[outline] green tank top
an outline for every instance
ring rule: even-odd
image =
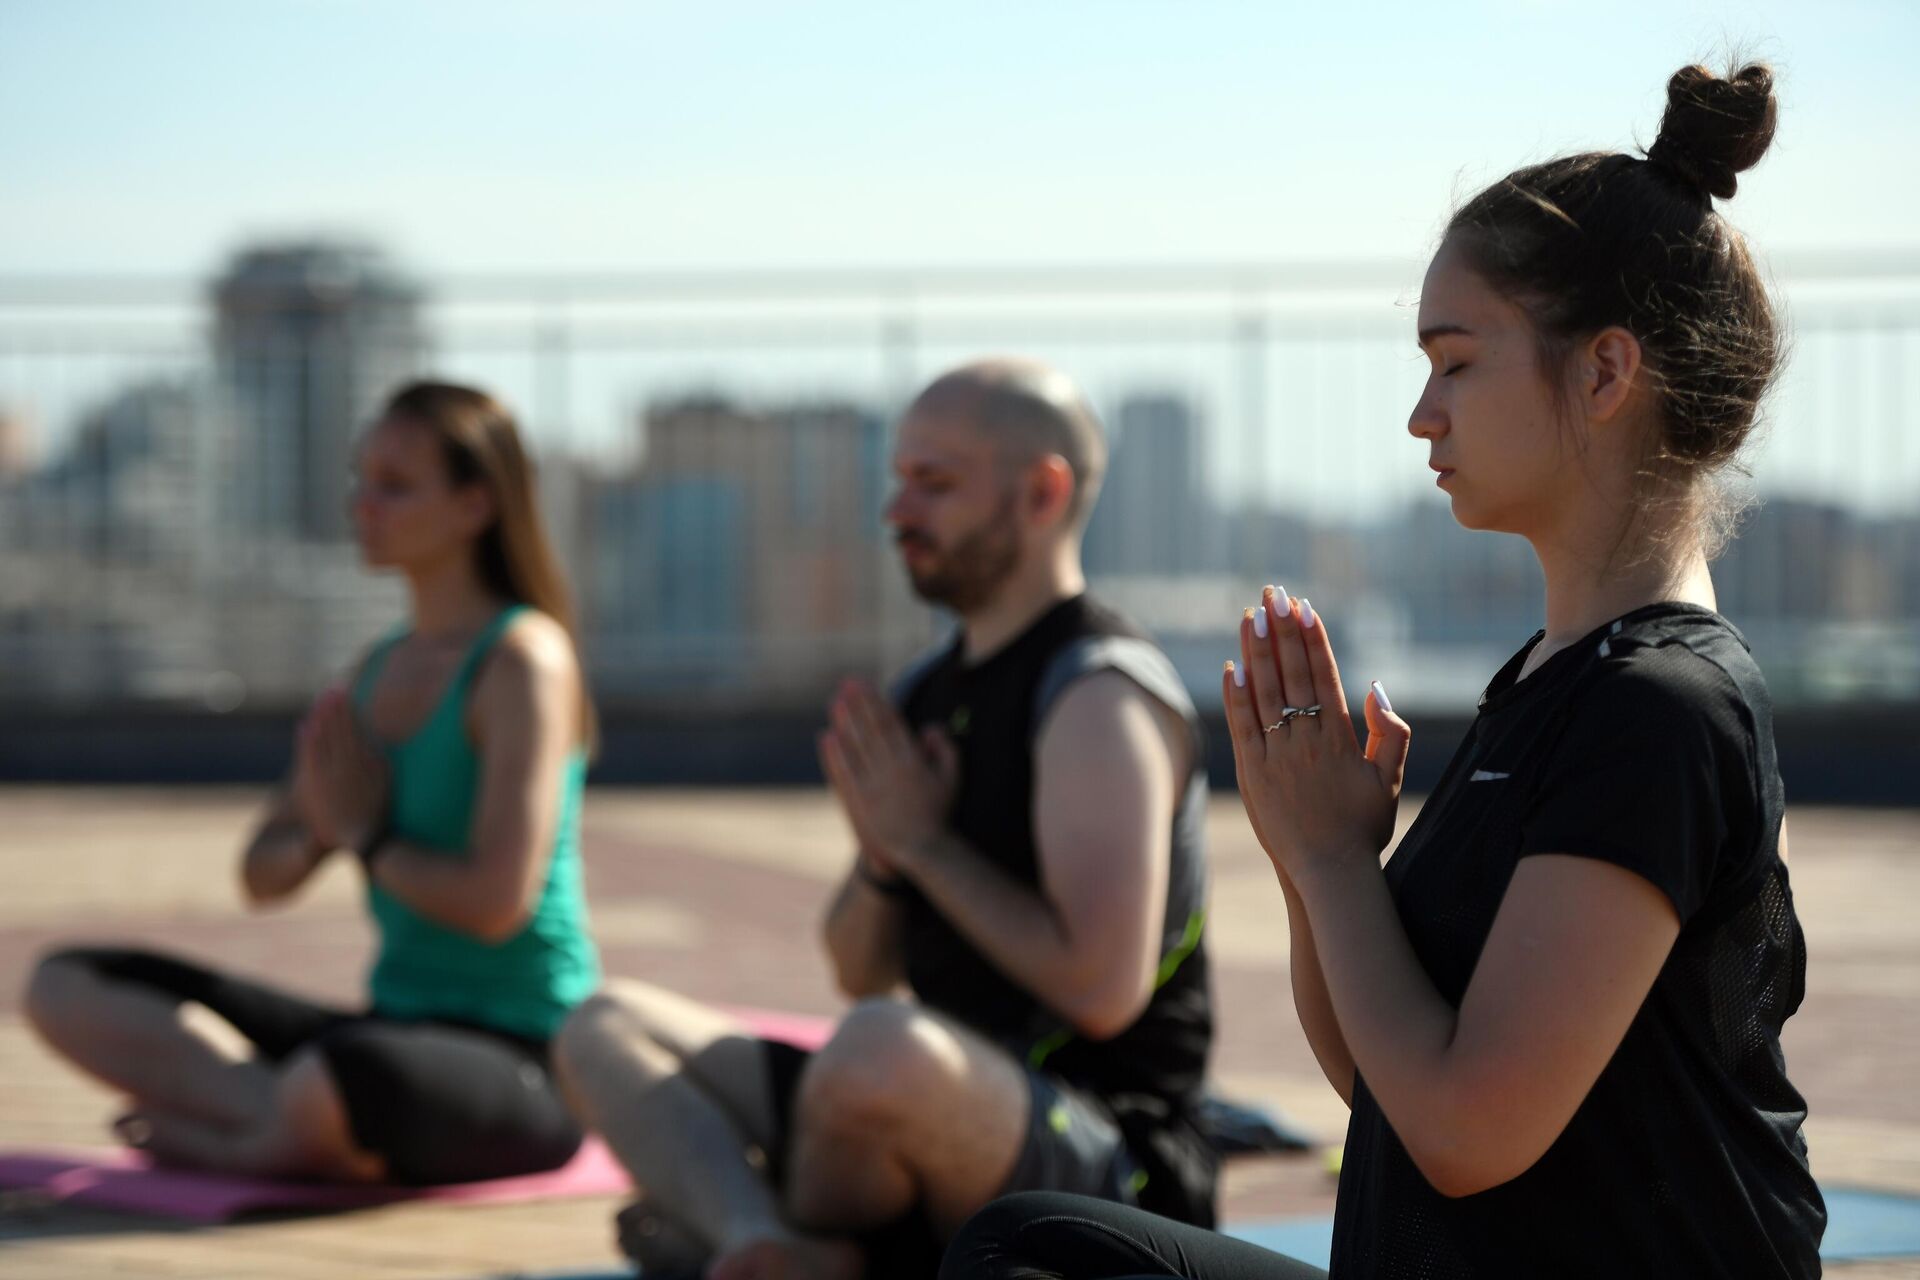
[[[480,1025],[541,1042],[550,1038],[568,1011],[598,987],[601,967],[588,927],[579,850],[579,820],[586,768],[585,752],[576,749],[565,762],[554,842],[539,900],[522,931],[502,943],[487,943],[430,921],[370,881],[367,902],[379,934],[378,955],[370,977],[371,1002],[377,1014],[402,1019],[443,1019]],[[525,605],[505,608],[475,640],[438,703],[421,727],[402,741],[381,744],[391,772],[390,812],[392,837],[451,858],[468,857],[480,780],[480,761],[463,724],[469,689],[481,660]],[[354,703],[363,713],[388,654],[407,633],[401,630],[375,647],[354,686]]]

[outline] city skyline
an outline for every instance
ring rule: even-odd
[[[1,435],[0,647],[7,655],[0,697],[184,701],[215,709],[296,704],[398,615],[397,584],[363,574],[344,535],[344,487],[351,439],[402,372],[432,361],[437,335],[422,286],[368,245],[250,245],[212,283],[199,355],[131,373],[81,405],[60,446],[38,457],[15,416]],[[616,705],[702,698],[717,706],[767,698],[808,704],[848,670],[881,677],[939,631],[939,622],[909,595],[880,519],[896,390],[948,357],[923,345],[880,392],[821,386],[800,397],[706,373],[681,356],[672,376],[626,385],[627,444],[612,453],[543,452],[542,483],[555,536],[583,597],[584,641],[601,696]],[[1106,491],[1087,532],[1087,563],[1096,587],[1156,632],[1194,689],[1206,693],[1238,609],[1263,581],[1286,581],[1341,612],[1344,643],[1368,669],[1392,678],[1410,706],[1470,703],[1487,669],[1534,626],[1542,607],[1537,567],[1522,540],[1461,531],[1434,494],[1402,487],[1369,507],[1307,507],[1261,485],[1224,487],[1210,473],[1281,430],[1234,435],[1244,413],[1291,413],[1261,393],[1276,361],[1261,348],[1254,386],[1221,383],[1182,387],[1133,358],[1101,399],[1113,449]],[[1920,615],[1920,509],[1887,515],[1785,496],[1760,505],[1719,569],[1726,611],[1750,631],[1784,698],[1920,697],[1920,654],[1898,638]],[[1350,319],[1307,311],[1287,322],[1300,332],[1278,369],[1322,400],[1367,389],[1347,380]]]
[[[1389,513],[1427,484],[1423,448],[1407,437],[1404,418],[1426,372],[1412,335],[1415,306],[1391,281],[1415,277],[1415,264],[1337,264],[1122,274],[1069,269],[947,275],[755,277],[621,281],[529,277],[451,291],[372,241],[294,240],[241,245],[205,284],[158,297],[57,285],[9,308],[0,292],[0,441],[12,470],[60,455],[77,423],[134,380],[205,378],[210,325],[229,369],[266,369],[275,327],[312,324],[321,313],[298,285],[281,299],[282,320],[250,322],[253,350],[237,362],[234,313],[221,294],[257,258],[302,251],[345,280],[367,270],[368,299],[336,319],[337,363],[357,349],[396,353],[382,369],[365,369],[336,407],[306,406],[268,437],[291,448],[308,416],[363,427],[383,384],[407,370],[486,386],[516,408],[536,448],[606,468],[632,462],[631,407],[711,388],[782,402],[853,400],[897,412],[919,377],[982,353],[1018,352],[1072,371],[1105,413],[1141,389],[1173,389],[1211,417],[1199,482],[1230,503],[1284,478],[1287,500],[1320,514]],[[1895,278],[1874,278],[1872,255],[1820,256],[1774,286],[1789,327],[1789,357],[1744,460],[1756,492],[1899,514],[1920,501],[1920,449],[1904,422],[1920,395],[1920,253]],[[393,341],[369,339],[379,314],[396,315]],[[324,498],[309,518],[332,519],[338,502]],[[377,301],[383,289],[400,290],[399,304]]]

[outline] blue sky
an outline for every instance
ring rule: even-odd
[[[776,265],[1157,262],[1418,256],[1455,198],[1518,164],[1566,149],[1651,142],[1669,72],[1736,41],[1781,67],[1783,110],[1778,146],[1727,209],[1764,250],[1920,244],[1920,180],[1910,162],[1920,114],[1912,57],[1920,42],[1920,6],[1910,2],[1553,4],[1538,0],[1422,4],[1143,3],[805,4],[438,3],[356,0],[0,0],[0,272],[207,273],[244,237],[320,230],[370,235],[421,272]]]

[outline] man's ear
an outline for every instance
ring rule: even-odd
[[[1638,339],[1625,328],[1610,325],[1589,339],[1580,353],[1578,392],[1588,422],[1602,424],[1615,420],[1632,399],[1643,373],[1643,350]]]
[[[1059,454],[1047,454],[1036,460],[1029,469],[1028,492],[1029,515],[1036,523],[1046,525],[1065,523],[1071,512],[1076,481],[1071,465]]]

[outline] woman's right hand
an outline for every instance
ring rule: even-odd
[[[1353,727],[1325,623],[1305,600],[1288,600],[1283,590],[1268,586],[1259,605],[1246,611],[1240,630],[1241,662],[1229,665],[1223,683],[1239,790],[1255,833],[1283,881],[1297,888],[1310,864],[1362,857],[1376,860],[1391,841],[1410,737],[1406,723],[1393,715],[1377,683],[1365,702],[1369,742],[1362,748]]]
[[[350,845],[375,823],[386,802],[386,767],[356,725],[346,691],[336,686],[318,695],[297,731],[294,805],[316,845],[329,851]]]
[[[330,810],[323,772],[320,761],[320,727],[324,706],[340,692],[337,688],[324,691],[315,701],[301,720],[296,731],[295,764],[292,791],[293,807],[317,847],[330,852],[340,847],[339,833]]]
[[[386,762],[358,725],[345,690],[334,688],[320,695],[302,728],[300,779],[301,805],[316,841],[325,841],[328,848],[349,847],[359,851],[380,825],[388,803],[389,775]]]

